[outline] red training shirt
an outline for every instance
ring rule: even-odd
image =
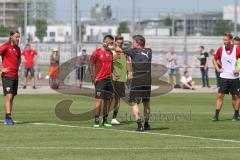
[[[101,48],[100,48],[93,52],[91,57],[89,63],[94,64],[95,64],[95,80],[97,81],[105,79],[109,77],[111,77],[112,69],[112,53],[108,51],[106,51]]]
[[[18,72],[21,59],[21,51],[19,47],[18,46],[14,46],[9,42],[7,42],[0,46],[0,55],[2,58],[2,67],[5,68],[9,68],[10,70],[10,71],[6,73],[2,73],[2,77],[15,78],[19,77],[18,76]]]
[[[34,59],[37,55],[37,52],[35,50],[31,49],[30,50],[26,50],[22,52],[22,57],[23,55],[25,62],[24,60],[24,65],[26,68],[30,68],[34,67],[35,63],[34,65]]]

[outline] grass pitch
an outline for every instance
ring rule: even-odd
[[[166,160],[203,160],[201,159],[216,160],[223,159],[234,160],[239,158],[240,142],[240,122],[232,122],[231,120],[233,111],[231,105],[230,96],[226,96],[223,109],[220,115],[221,122],[212,122],[211,119],[213,114],[216,95],[204,93],[188,94],[175,94],[171,93],[160,97],[155,97],[151,99],[152,114],[151,131],[142,133],[134,132],[136,124],[130,120],[129,114],[131,109],[123,101],[118,118],[122,120],[122,125],[114,126],[109,129],[92,129],[93,121],[77,122],[67,122],[59,120],[55,115],[54,109],[57,103],[64,99],[72,99],[74,102],[71,108],[71,112],[78,113],[91,109],[94,104],[94,99],[88,97],[53,94],[41,95],[18,95],[15,100],[13,116],[20,123],[14,126],[6,126],[0,123],[0,158],[6,160],[33,160],[37,159],[52,160],[73,160],[78,159],[85,160],[119,160],[128,159],[135,160],[146,159],[157,160],[161,159]],[[0,96],[1,108],[1,119],[4,119],[3,105],[4,107],[4,97]]]

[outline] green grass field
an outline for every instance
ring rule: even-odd
[[[152,130],[148,132],[141,133],[135,132],[135,123],[130,121],[125,117],[126,113],[130,113],[130,107],[123,103],[119,115],[124,124],[118,126],[114,126],[110,129],[92,129],[92,121],[82,122],[65,122],[60,120],[56,117],[54,112],[55,106],[60,100],[67,99],[75,100],[71,109],[72,113],[79,113],[91,109],[95,100],[87,97],[60,95],[56,94],[38,95],[18,95],[15,100],[13,118],[21,123],[14,126],[6,126],[0,123],[0,159],[9,160],[33,160],[37,159],[50,160],[80,160],[90,160],[94,159],[99,160],[121,160],[125,159],[138,160],[142,159],[171,160],[201,160],[205,159],[210,160],[217,160],[222,159],[234,160],[239,159],[240,141],[240,122],[231,122],[232,110],[229,96],[226,97],[223,110],[220,115],[221,122],[212,122],[211,120],[215,102],[216,94],[171,94],[152,98],[151,103],[152,107],[152,111],[155,116],[151,122]],[[4,118],[3,106],[5,97],[1,96],[0,99],[1,104],[0,119]],[[170,118],[174,115],[182,116],[186,118]],[[158,115],[165,115],[165,118],[159,118]]]

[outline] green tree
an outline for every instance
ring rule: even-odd
[[[118,28],[117,33],[118,31],[118,35],[121,35],[123,33],[130,33],[130,31],[128,27],[128,23],[125,21],[121,22],[120,21]]]
[[[2,26],[0,26],[0,37],[8,37],[9,34],[11,30],[11,28]]]
[[[215,26],[214,29],[214,35],[218,36],[222,36],[225,32],[230,32],[232,31],[234,26],[232,25],[234,24],[228,21],[222,20],[218,20],[220,21],[217,21]]]
[[[172,26],[172,20],[169,16],[165,18],[164,21],[164,25],[167,26]]]
[[[43,41],[43,37],[47,35],[47,21],[44,19],[39,19],[35,21],[36,30],[35,34],[39,39],[41,43]]]

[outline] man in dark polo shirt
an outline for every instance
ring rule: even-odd
[[[20,33],[17,31],[11,31],[9,37],[9,41],[0,46],[0,55],[2,58],[2,70],[1,68],[2,74],[1,76],[2,78],[3,92],[6,97],[6,111],[5,124],[8,125],[14,125],[14,121],[11,117],[13,101],[14,100],[14,96],[17,95],[18,85],[18,74],[19,66],[21,62],[21,52],[19,46],[18,47],[20,37]]]
[[[150,107],[151,85],[151,68],[152,52],[151,48],[146,47],[145,42],[145,38],[141,35],[136,35],[134,36],[133,37],[132,48],[123,50],[124,55],[125,54],[131,58],[132,66],[132,79],[130,85],[129,102],[132,108],[132,113],[134,114],[137,125],[137,127],[136,131],[139,131],[150,130],[151,128],[149,124],[150,112]],[[142,125],[142,119],[141,121],[139,106],[140,102],[142,102],[144,107],[144,125]],[[122,51],[120,48],[115,49],[118,51]]]

